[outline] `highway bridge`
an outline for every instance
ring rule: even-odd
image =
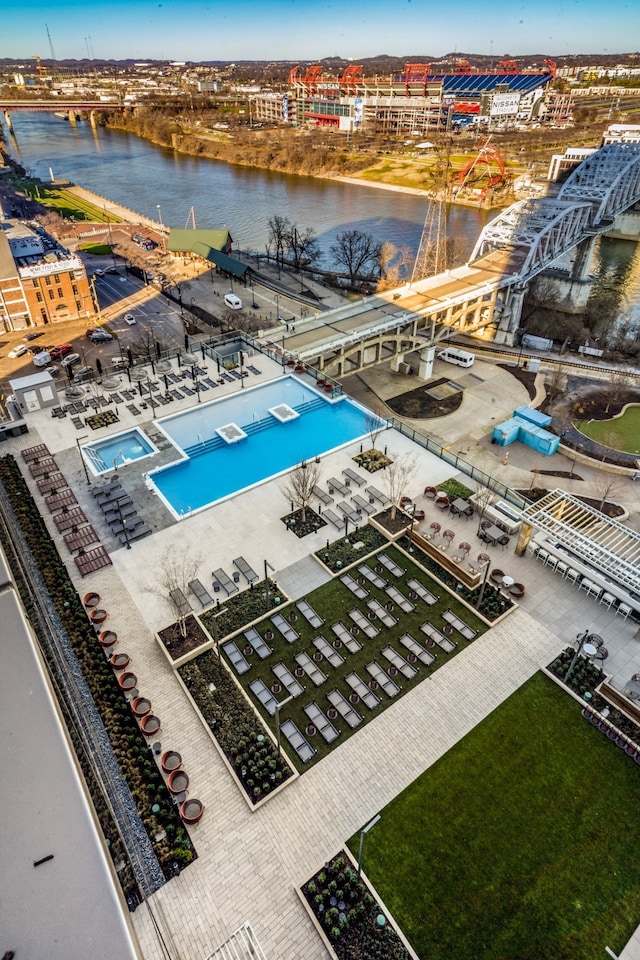
[[[0,99],[0,108],[5,114],[18,111],[53,112],[66,112],[73,111],[77,113],[95,110],[113,110],[120,109],[123,105],[119,103],[102,101],[98,99],[90,100],[81,100],[58,97],[54,99],[20,99],[16,100]]]
[[[562,186],[557,196],[517,201],[483,228],[469,261],[465,265],[313,317],[296,324],[296,333],[287,339],[287,351],[336,378],[387,361],[397,370],[408,352],[420,351],[418,375],[427,379],[431,374],[436,343],[452,333],[470,334],[503,344],[512,344],[520,323],[522,305],[529,285],[544,273],[556,291],[559,309],[577,313],[586,305],[591,284],[590,267],[596,237],[611,231],[637,240],[640,235],[640,212],[633,209],[640,201],[640,144],[622,143],[605,145],[576,168]]]

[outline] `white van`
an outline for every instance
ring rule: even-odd
[[[114,356],[111,360],[112,365],[117,368],[128,367],[129,365],[129,361],[127,357],[123,356]]]
[[[43,350],[33,356],[33,364],[37,367],[43,367],[47,365],[51,362],[51,357],[48,351]]]
[[[242,309],[242,302],[240,298],[233,293],[229,292],[224,296],[223,301],[226,306],[233,310],[238,310]]]
[[[468,367],[472,366],[475,360],[474,354],[454,347],[449,347],[438,354],[438,358],[447,362],[464,367]]]

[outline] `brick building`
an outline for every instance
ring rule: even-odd
[[[35,224],[28,226],[20,221],[0,218],[0,332],[25,329],[77,318],[90,318],[94,313],[94,303],[85,268],[80,258],[64,248],[40,226]]]

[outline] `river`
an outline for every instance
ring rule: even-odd
[[[14,137],[5,132],[10,152],[31,172],[47,181],[51,170],[57,178],[68,179],[151,218],[179,228],[191,223],[192,207],[198,228],[228,227],[237,249],[264,251],[269,235],[269,219],[276,214],[285,216],[300,229],[314,228],[323,254],[321,266],[332,268],[330,246],[342,230],[358,229],[416,254],[429,201],[409,194],[329,180],[294,176],[183,155],[125,132],[92,127],[84,121],[74,126],[47,113],[13,113]],[[600,283],[620,296],[618,325],[626,324],[633,330],[640,328],[640,244],[604,239],[597,246],[592,269]],[[462,253],[469,254],[483,226],[495,213],[471,207],[454,205],[449,209],[448,234]]]

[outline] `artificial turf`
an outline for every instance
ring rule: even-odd
[[[584,434],[595,441],[631,454],[640,453],[640,406],[630,406],[621,416],[607,420],[593,420],[576,423],[577,428]]]
[[[538,673],[382,811],[381,821],[367,835],[364,869],[420,958],[435,960],[585,960],[605,956],[605,945],[618,954],[640,921],[640,823],[635,811],[640,798],[640,767],[581,716],[579,705],[545,676]],[[358,833],[348,843],[357,856],[359,839]]]
[[[354,670],[366,684],[371,680],[365,666],[375,659],[386,670],[389,665],[380,652],[390,644],[403,658],[407,653],[398,638],[407,632],[423,646],[427,648],[427,639],[419,627],[427,621],[442,632],[445,624],[441,614],[449,607],[481,636],[488,627],[468,608],[396,547],[387,544],[385,553],[405,571],[399,579],[383,568],[380,574],[387,583],[395,586],[409,599],[407,580],[415,577],[439,599],[429,607],[419,597],[410,601],[416,606],[413,612],[404,613],[397,604],[393,605],[393,617],[397,619],[396,626],[386,627],[378,620],[370,621],[379,631],[375,638],[367,638],[361,630],[356,638],[363,648],[352,654],[342,646],[336,651],[345,659],[343,664],[335,669],[324,658],[313,662],[326,678],[317,686],[306,676],[297,677],[305,690],[282,710],[281,721],[292,719],[317,753],[307,764],[300,761],[293,748],[283,741],[289,755],[300,773],[317,762],[387,708],[400,696],[445,664],[469,644],[454,630],[448,637],[458,645],[452,653],[443,652],[437,645],[429,650],[437,656],[431,667],[415,662],[416,674],[411,680],[397,673],[393,678],[401,692],[392,699],[378,688],[375,692],[381,702],[371,711],[360,701],[354,707],[363,720],[354,730],[339,716],[332,721],[341,734],[333,742],[327,743],[318,731],[310,736],[304,732],[309,721],[303,707],[315,701],[325,713],[330,704],[325,695],[336,687],[348,700],[351,690],[344,678]],[[254,625],[273,653],[261,660],[255,652],[245,655],[251,669],[237,678],[267,725],[275,730],[275,719],[268,715],[249,689],[249,684],[258,677],[271,689],[274,679],[273,666],[283,662],[293,675],[297,666],[295,655],[303,651],[312,656],[316,651],[312,639],[322,636],[331,644],[336,638],[331,626],[341,621],[349,630],[353,623],[348,613],[356,608],[368,615],[367,601],[376,597],[383,605],[390,599],[384,590],[366,582],[367,598],[359,601],[336,577],[308,595],[306,599],[325,622],[322,627],[313,628],[293,604],[283,606],[280,612],[288,618],[293,612],[297,618],[292,625],[300,637],[293,643],[287,642],[267,617]],[[242,653],[245,639],[241,634],[234,639]],[[281,701],[288,695],[283,688],[275,697]],[[372,570],[377,559],[374,554],[367,559]],[[357,568],[349,571],[354,578],[358,577]],[[224,642],[220,647],[227,660]],[[196,657],[192,669],[199,665]]]

